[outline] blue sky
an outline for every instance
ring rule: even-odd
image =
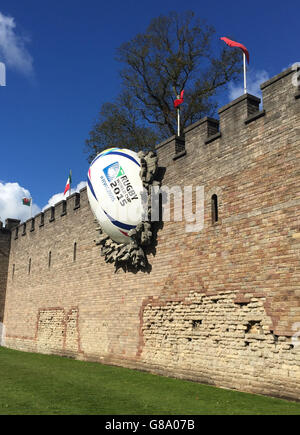
[[[293,63],[300,61],[299,38],[299,3],[295,0],[285,2],[263,1],[218,1],[211,2],[168,0],[160,1],[112,0],[103,2],[94,0],[25,0],[3,0],[0,5],[0,60],[7,65],[6,87],[0,87],[0,142],[1,146],[0,169],[0,218],[13,217],[28,218],[29,208],[18,205],[22,196],[29,194],[33,197],[35,213],[52,201],[60,199],[70,169],[72,169],[74,187],[85,180],[88,167],[84,144],[102,103],[113,100],[120,90],[119,65],[115,58],[117,47],[145,30],[151,19],[174,10],[178,12],[191,10],[216,28],[216,37],[229,36],[247,46],[251,57],[249,76],[252,93],[259,92],[258,83],[274,76]],[[240,93],[239,88],[227,86],[221,98],[221,106]]]

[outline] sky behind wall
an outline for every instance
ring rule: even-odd
[[[120,45],[146,29],[151,19],[171,11],[191,10],[216,28],[216,37],[228,36],[246,45],[250,52],[251,60],[248,76],[249,92],[259,95],[259,84],[295,63],[300,61],[298,20],[300,6],[297,0],[289,0],[285,2],[261,1],[242,2],[235,0],[228,2],[217,0],[213,2],[168,0],[161,1],[113,0],[103,2],[98,0],[25,0],[2,0],[0,4],[0,61],[5,62],[7,67],[6,87],[0,87],[0,220],[10,217],[25,220],[29,217],[29,208],[21,204],[21,197],[32,196],[34,203],[33,212],[37,213],[47,205],[52,205],[61,199],[70,168],[72,168],[74,189],[83,187],[88,168],[87,155],[83,152],[85,140],[92,127],[102,103],[113,100],[119,92],[120,84],[118,73],[120,66],[115,59],[116,50]],[[242,76],[240,86],[227,86],[220,100],[220,106],[242,94]]]

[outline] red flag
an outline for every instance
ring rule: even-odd
[[[183,101],[184,90],[182,90],[180,96],[180,98],[178,98],[175,100],[174,101],[174,107],[176,108],[181,104],[182,104],[184,100]]]
[[[228,46],[233,47],[237,47],[241,49],[245,54],[247,59],[248,65],[249,63],[249,53],[246,47],[242,44],[231,40],[226,37],[221,37],[220,39],[224,41]]]

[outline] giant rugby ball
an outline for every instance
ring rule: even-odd
[[[130,242],[130,238],[128,232],[133,229],[142,221],[143,213],[142,195],[143,185],[140,175],[140,160],[137,153],[126,149],[112,148],[99,153],[92,162],[89,168],[87,182],[87,190],[89,202],[92,210],[103,230],[110,238],[116,242],[126,244]]]

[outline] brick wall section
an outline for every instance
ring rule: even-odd
[[[265,298],[259,298],[251,297],[247,303],[236,303],[236,292],[221,292],[216,296],[209,296],[205,294],[192,292],[182,301],[149,301],[144,311],[143,338],[143,358],[154,365],[159,366],[165,360],[178,376],[188,377],[190,373],[197,373],[197,379],[231,388],[233,384],[238,388],[243,390],[247,384],[247,389],[258,390],[262,393],[276,395],[283,384],[285,396],[300,394],[297,373],[294,379],[289,379],[299,370],[300,356],[292,352],[292,344],[284,337],[278,337],[270,331],[271,321],[264,308]]]
[[[5,310],[6,342],[12,348],[66,355],[147,370],[242,390],[300,399],[300,350],[292,339],[295,323],[300,322],[300,223],[299,219],[300,201],[299,190],[300,100],[295,98],[296,90],[292,84],[292,70],[288,70],[263,85],[263,111],[259,111],[259,100],[247,94],[219,110],[220,121],[206,118],[187,128],[185,134],[185,151],[175,136],[157,147],[160,166],[166,168],[164,184],[168,186],[205,186],[204,230],[187,234],[184,222],[165,222],[159,233],[154,254],[149,256],[151,270],[134,274],[119,269],[115,274],[114,266],[105,264],[94,241],[97,236],[95,222],[89,206],[85,189],[63,202],[34,219],[34,228],[31,219],[19,228],[18,238],[12,237]],[[212,225],[211,197],[214,193],[218,195],[219,221]],[[75,241],[77,248],[76,262],[72,256]],[[12,279],[13,263],[16,271]]]
[[[11,235],[9,230],[3,228],[2,222],[0,220],[0,321],[2,324],[4,315],[5,301],[7,283],[8,265],[9,261],[10,245],[10,239]]]

